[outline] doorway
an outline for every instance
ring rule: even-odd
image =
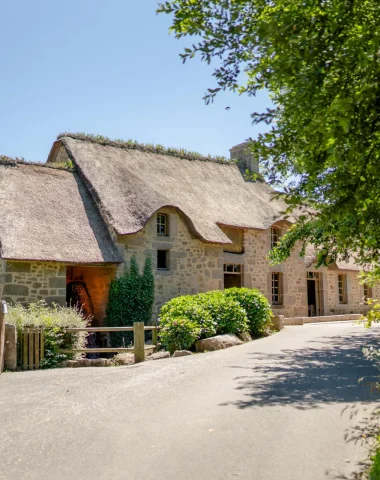
[[[320,289],[320,282],[319,273],[315,272],[307,272],[307,289],[308,311],[308,316],[310,317],[319,316],[321,311],[320,298],[321,300]]]

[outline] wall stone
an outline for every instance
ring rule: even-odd
[[[223,288],[223,248],[221,244],[217,246],[205,244],[199,240],[192,237],[185,221],[174,209],[166,208],[159,211],[168,215],[169,221],[169,236],[158,236],[156,232],[156,215],[152,217],[141,231],[136,234],[118,237],[118,243],[124,247],[124,258],[128,264],[133,254],[142,269],[147,254],[152,255],[153,270],[155,278],[155,298],[153,318],[157,318],[159,308],[168,300],[179,295],[192,294]],[[168,250],[168,270],[157,270],[157,250]]]
[[[224,287],[224,278],[223,267],[224,263],[240,264],[243,268],[243,286],[260,290],[272,302],[271,278],[273,272],[281,272],[283,287],[283,304],[272,306],[274,314],[289,317],[303,317],[308,315],[307,280],[307,272],[317,272],[320,279],[321,315],[353,313],[363,313],[368,310],[362,301],[363,294],[357,278],[357,272],[344,272],[351,278],[349,286],[351,293],[349,305],[339,305],[337,294],[337,276],[340,271],[332,271],[325,268],[316,269],[306,265],[305,260],[299,256],[300,248],[296,249],[286,261],[279,265],[271,267],[266,257],[270,248],[270,228],[264,231],[256,230],[244,230],[244,253],[239,254],[223,252],[223,245],[213,245],[205,244],[191,235],[186,222],[175,209],[166,208],[159,211],[169,216],[169,236],[156,236],[156,215],[150,219],[145,228],[136,234],[118,237],[119,246],[123,246],[125,263],[129,262],[132,255],[136,256],[141,269],[148,253],[152,256],[156,287],[153,318],[156,319],[160,308],[167,300],[179,295],[193,294]],[[159,249],[168,250],[169,270],[157,270],[156,257]],[[276,222],[281,235],[288,229],[287,222]],[[380,295],[380,286],[373,289],[375,295]]]
[[[66,266],[55,262],[21,262],[0,260],[0,296],[9,303],[17,303],[26,304],[38,301],[43,300],[50,304],[54,302],[64,306],[66,302]]]

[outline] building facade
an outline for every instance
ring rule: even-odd
[[[359,268],[353,263],[338,262],[329,267],[316,269],[312,258],[301,258],[297,249],[280,265],[270,266],[267,259],[268,252],[288,229],[291,222],[282,218],[283,203],[271,198],[272,190],[261,182],[245,182],[241,174],[246,169],[258,171],[249,155],[242,155],[239,166],[202,158],[189,159],[123,144],[100,142],[95,139],[72,135],[60,138],[53,146],[46,166],[15,162],[0,162],[0,180],[4,186],[0,216],[0,297],[11,303],[27,303],[44,300],[50,303],[81,303],[94,318],[94,325],[101,325],[105,316],[109,286],[114,276],[121,275],[134,255],[141,268],[147,255],[152,256],[156,290],[153,317],[157,318],[161,306],[168,300],[176,296],[232,287],[256,288],[266,295],[275,313],[290,317],[366,313],[365,298],[380,296],[379,286],[369,288],[360,284],[358,278]],[[231,149],[232,157],[242,151],[244,144]],[[61,170],[61,165],[69,162],[75,168]]]

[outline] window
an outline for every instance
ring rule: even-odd
[[[271,248],[273,248],[278,244],[279,238],[279,229],[276,227],[271,227]]]
[[[225,289],[234,287],[241,288],[242,286],[242,265],[236,264],[224,264],[224,287]]]
[[[318,273],[316,272],[307,272],[307,279],[314,280],[318,280],[319,276],[318,278]]]
[[[236,274],[241,274],[241,265],[228,264],[224,264],[224,271],[225,273]]]
[[[282,294],[282,277],[281,273],[272,273],[272,305],[282,305],[283,300],[282,299],[283,295]]]
[[[168,251],[166,250],[157,250],[157,269],[166,270],[168,269]]]
[[[165,214],[157,214],[157,235],[161,235],[166,236],[168,235],[168,216]]]
[[[347,304],[347,279],[346,275],[342,274],[338,274],[338,289],[339,303],[342,304]]]
[[[364,300],[367,300],[372,298],[372,288],[370,287],[366,284],[363,285],[364,295]]]

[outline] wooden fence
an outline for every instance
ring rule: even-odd
[[[73,349],[60,349],[59,352],[64,354],[85,353],[116,353],[127,352],[134,353],[135,357],[135,363],[139,363],[145,361],[145,331],[152,331],[152,345],[158,347],[158,334],[159,328],[157,325],[147,326],[142,322],[134,322],[133,327],[99,327],[77,328],[68,328],[63,331],[70,333],[89,332],[87,333],[102,332],[108,333],[117,332],[133,332],[134,336],[134,346],[130,348],[118,347],[120,348],[95,348]]]
[[[7,312],[7,305],[5,301],[1,301],[0,304],[0,375],[4,368],[5,343],[5,315]]]
[[[19,333],[18,354],[19,363],[23,370],[28,370],[39,369],[41,360],[44,358],[44,329],[40,327],[28,326],[22,329]]]

